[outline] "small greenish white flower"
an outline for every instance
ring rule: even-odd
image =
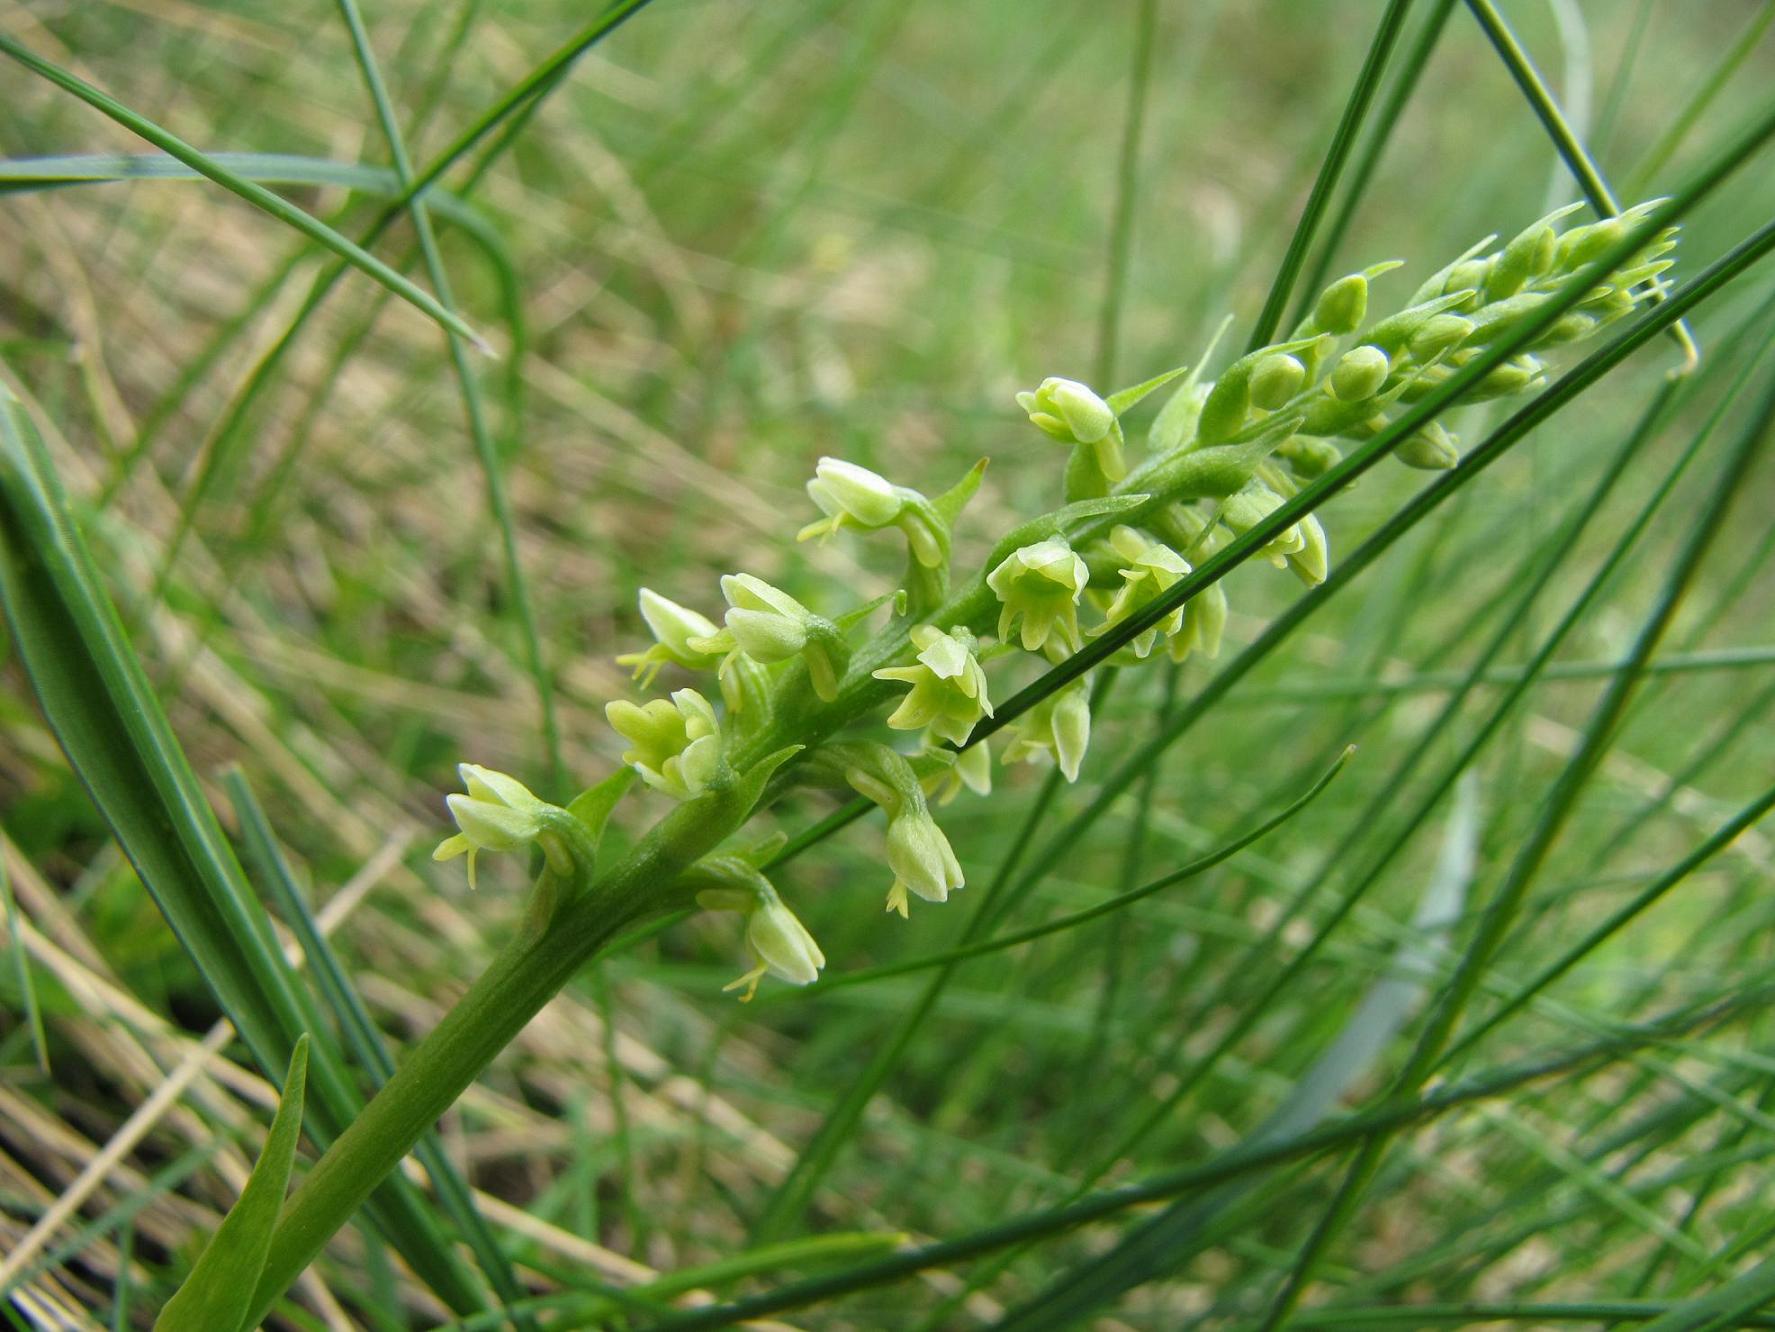
[[[616,658],[618,665],[634,667],[634,677],[644,688],[650,686],[662,667],[669,663],[692,669],[706,669],[716,665],[717,657],[692,646],[693,641],[716,634],[716,626],[704,616],[646,588],[641,588],[638,599],[640,614],[657,641],[643,652],[622,655]]]
[[[1021,644],[1027,651],[1077,651],[1081,645],[1076,606],[1090,578],[1085,563],[1062,537],[1053,537],[1015,550],[987,576],[987,584],[1002,603],[997,636],[1006,642],[1014,625],[1021,618]]]
[[[649,786],[685,801],[701,793],[719,770],[722,758],[722,740],[719,722],[711,704],[694,689],[681,689],[672,694],[670,700],[654,700],[640,706],[621,699],[608,704],[605,712],[612,728],[633,746],[622,754],[622,761],[634,768]]]
[[[1183,557],[1166,545],[1129,526],[1119,525],[1110,533],[1109,544],[1122,563],[1120,572],[1123,582],[1105,612],[1105,621],[1090,631],[1093,637],[1103,634],[1161,595],[1192,570]],[[1129,645],[1137,658],[1146,658],[1160,635],[1171,636],[1181,627],[1183,608],[1179,607],[1154,626],[1137,635]]]
[[[827,517],[803,528],[798,535],[798,540],[828,537],[848,525],[867,530],[876,530],[894,523],[904,507],[905,500],[898,487],[873,471],[841,459],[822,457],[817,463],[815,477],[806,484],[807,493]]]
[[[767,973],[794,985],[805,986],[815,981],[827,960],[812,935],[762,876],[757,876],[753,888],[711,888],[698,893],[696,901],[707,909],[741,911],[746,917],[746,943],[757,965],[722,989],[727,990],[744,989],[740,1002],[750,1002],[760,981]]]
[[[1108,402],[1087,385],[1069,379],[1050,377],[1043,380],[1036,390],[1017,392],[1016,400],[1031,422],[1052,438],[1065,442],[1093,447],[1099,469],[1109,481],[1120,480],[1128,471],[1122,453],[1122,432],[1115,412]]]
[[[974,639],[966,629],[956,625],[947,633],[931,625],[916,625],[910,632],[911,642],[917,653],[914,665],[877,669],[873,674],[877,678],[908,683],[912,688],[886,722],[893,729],[908,730],[927,728],[930,735],[959,745],[965,743],[979,717],[993,715],[985,675],[976,657]]]
[[[444,861],[466,853],[470,888],[476,885],[476,858],[480,851],[512,851],[531,844],[543,830],[546,814],[551,808],[514,777],[470,763],[461,763],[458,770],[467,792],[446,796],[446,804],[460,832],[444,840],[433,852],[433,860]]]
[[[888,894],[886,910],[909,917],[909,892],[927,901],[939,903],[946,901],[949,893],[965,886],[965,878],[950,843],[921,799],[903,801],[890,819],[887,832],[887,859],[895,877]]]
[[[1172,660],[1183,662],[1193,650],[1211,659],[1218,657],[1229,610],[1226,594],[1221,584],[1217,582],[1201,590],[1186,602],[1181,629],[1170,638],[1168,647]]]
[[[775,664],[804,655],[815,694],[826,702],[836,698],[842,664],[838,657],[840,642],[835,628],[818,617],[790,595],[751,574],[724,575],[720,585],[729,604],[724,632],[695,642],[696,648],[715,653],[730,653],[736,650],[761,663]]]
[[[1008,727],[1012,739],[1004,754],[1006,763],[1017,761],[1033,762],[1045,760],[1055,762],[1068,782],[1075,782],[1089,744],[1091,725],[1088,685],[1081,679],[1046,697]]]
[[[965,788],[978,795],[989,795],[992,788],[992,764],[989,744],[983,740],[957,752],[944,749],[932,752],[950,757],[951,762],[925,780],[925,792],[941,806],[947,805]]]

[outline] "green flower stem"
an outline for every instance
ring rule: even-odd
[[[517,1034],[593,955],[641,919],[688,904],[673,888],[684,869],[736,829],[749,813],[717,791],[668,814],[623,861],[582,891],[560,892],[552,871],[545,870],[537,895],[556,904],[551,913],[520,930],[309,1172],[283,1211],[254,1300],[253,1327],[420,1138]]]

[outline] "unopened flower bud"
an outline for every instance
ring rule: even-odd
[[[1384,386],[1391,367],[1388,356],[1380,348],[1370,345],[1361,345],[1345,353],[1339,360],[1331,375],[1331,387],[1334,394],[1342,401],[1360,401],[1373,396]]]
[[[1253,405],[1266,410],[1274,410],[1283,406],[1298,393],[1306,379],[1306,367],[1294,356],[1284,353],[1279,353],[1261,359],[1252,370],[1250,382],[1250,394]]]
[[[1337,335],[1350,333],[1360,326],[1366,315],[1368,295],[1368,284],[1363,274],[1352,274],[1333,282],[1320,296],[1313,311],[1313,325],[1320,331]]]
[[[1560,237],[1556,249],[1555,262],[1560,269],[1570,272],[1584,267],[1599,259],[1625,237],[1628,229],[1621,216],[1602,220],[1596,223],[1570,229]]]
[[[1514,294],[1530,281],[1547,273],[1553,264],[1558,239],[1552,227],[1543,219],[1528,228],[1510,241],[1495,262],[1486,280],[1484,291],[1487,300],[1499,300]]]
[[[1410,351],[1418,360],[1427,362],[1461,344],[1473,331],[1473,322],[1462,316],[1450,313],[1441,313],[1433,316],[1422,324],[1409,340]]]
[[[1277,454],[1286,461],[1296,477],[1310,481],[1324,474],[1342,460],[1341,451],[1328,439],[1306,435],[1295,435],[1278,447]]]
[[[1406,465],[1423,470],[1445,470],[1453,467],[1459,462],[1459,453],[1454,439],[1438,422],[1432,422],[1397,445],[1393,455]]]

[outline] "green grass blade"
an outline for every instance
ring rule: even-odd
[[[38,1068],[47,1074],[49,1069],[47,1042],[39,1000],[19,921],[17,906],[4,856],[0,854],[0,906],[3,910],[20,997]]]
[[[1279,327],[1295,282],[1305,263],[1319,225],[1354,146],[1361,125],[1379,87],[1382,72],[1401,33],[1411,0],[1389,0],[1321,165],[1313,187],[1247,345],[1248,352],[1271,343]]]
[[[286,1193],[301,1132],[309,1046],[306,1035],[296,1042],[274,1119],[262,1151],[236,1203],[230,1209],[181,1286],[162,1309],[154,1325],[155,1332],[242,1332],[255,1278],[264,1265],[274,1227]]]
[[[490,350],[473,328],[427,293],[354,242],[259,184],[243,177],[75,75],[36,55],[10,36],[0,33],[0,52],[73,95],[219,185],[311,239],[450,330],[466,338],[483,350]]]
[[[356,1063],[370,1074],[378,1089],[394,1074],[395,1064],[379,1031],[333,948],[308,909],[261,804],[239,770],[230,770],[223,778],[239,822],[247,857],[279,903],[285,922],[294,930],[312,973]],[[475,1204],[471,1188],[445,1152],[435,1130],[423,1136],[414,1151],[433,1182],[441,1204],[503,1301],[515,1304],[522,1295],[510,1263]]]
[[[339,1131],[358,1112],[357,1092],[275,942],[273,934],[129,643],[75,523],[44,445],[16,397],[0,389],[0,601],[39,705],[79,778],[175,934],[262,1069],[274,1077],[304,1033],[314,1035],[313,1126],[322,1136]],[[479,1296],[464,1266],[450,1250],[409,1184],[396,1179],[376,1200],[378,1222],[443,1298],[465,1307],[478,1307]]]
[[[1594,160],[1577,137],[1529,57],[1490,0],[1467,0],[1468,6],[1543,125],[1561,157],[1577,181],[1593,211],[1602,217],[1618,214],[1621,208]],[[1671,335],[1685,355],[1684,373],[1694,370],[1700,354],[1686,325],[1680,321],[1671,327]]]

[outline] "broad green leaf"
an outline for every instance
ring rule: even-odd
[[[306,1034],[296,1043],[274,1120],[258,1160],[238,1200],[225,1217],[180,1288],[165,1305],[155,1323],[155,1332],[239,1332],[246,1320],[255,1280],[263,1267],[277,1219],[288,1186],[301,1130],[309,1046]]]

